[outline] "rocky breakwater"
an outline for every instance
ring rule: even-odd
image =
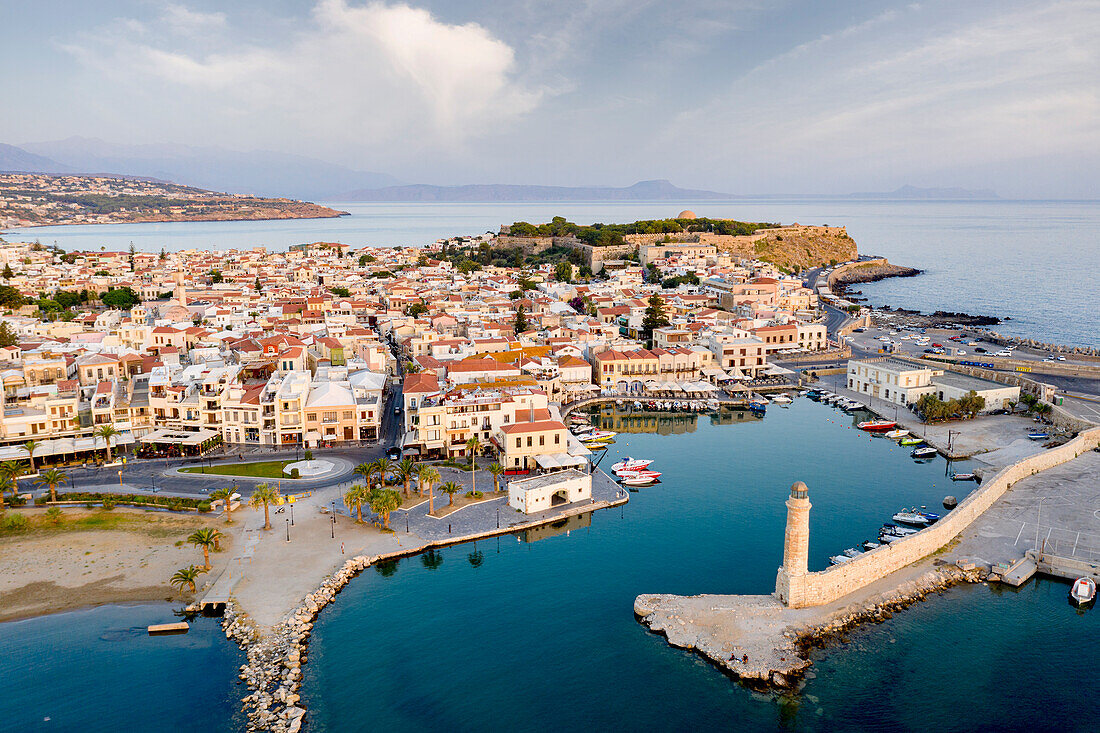
[[[837,269],[829,280],[830,290],[841,296],[847,286],[854,284],[874,282],[893,277],[911,277],[922,274],[922,270],[914,268],[892,264],[883,259],[860,264],[856,264]]]
[[[635,616],[651,630],[665,635],[670,644],[699,653],[725,672],[754,689],[795,687],[813,662],[808,659],[811,648],[823,646],[858,624],[885,621],[896,611],[959,582],[985,580],[987,569],[967,570],[936,560],[931,568],[888,584],[888,590],[858,594],[826,606],[796,609],[788,608],[772,595],[702,595],[698,596],[642,595],[636,598],[634,608]]]
[[[301,668],[307,659],[307,647],[314,621],[321,610],[335,599],[337,593],[356,575],[371,564],[370,557],[358,556],[349,560],[303,600],[284,620],[267,630],[262,629],[231,599],[222,622],[226,637],[235,641],[246,651],[248,661],[241,668],[239,676],[252,692],[241,700],[249,722],[248,731],[273,731],[277,733],[297,733],[301,728],[306,711],[300,703]]]

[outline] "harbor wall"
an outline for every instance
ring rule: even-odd
[[[850,562],[821,571],[790,575],[784,567],[779,570],[776,594],[785,600],[788,606],[796,608],[822,605],[833,602],[939,550],[963,531],[1019,480],[1064,463],[1100,445],[1100,427],[1080,433],[1077,438],[1061,446],[1027,458],[1005,468],[986,481],[941,520],[909,537],[867,552]]]

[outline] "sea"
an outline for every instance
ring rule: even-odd
[[[862,253],[885,256],[895,263],[924,270],[919,278],[887,280],[859,287],[872,305],[903,307],[930,313],[937,310],[994,316],[1005,320],[994,328],[999,332],[1054,343],[1100,347],[1100,331],[1096,316],[1100,285],[1100,201],[910,201],[839,199],[763,199],[729,201],[496,203],[326,203],[350,215],[333,219],[244,222],[195,222],[44,227],[13,230],[3,235],[10,241],[38,241],[67,249],[125,250],[132,244],[141,251],[197,249],[217,252],[263,245],[277,251],[302,242],[333,241],[356,246],[428,245],[443,237],[485,233],[516,221],[545,222],[558,215],[580,224],[612,223],[674,216],[685,208],[705,217],[786,223],[844,225]]]

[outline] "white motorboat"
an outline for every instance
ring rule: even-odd
[[[661,472],[645,470],[635,470],[633,471],[624,471],[616,473],[616,476],[622,481],[630,479],[649,478],[655,480],[661,477]]]
[[[900,439],[905,437],[909,435],[909,431],[902,429],[896,429],[887,432],[883,434],[884,437],[890,439]]]
[[[654,461],[650,459],[637,459],[627,456],[624,459],[619,461],[611,466],[611,470],[617,473],[623,470],[638,470],[647,468]]]
[[[896,525],[888,524],[884,524],[880,531],[880,537],[884,535],[899,537],[909,536],[916,533],[918,530],[908,527],[900,527]]]
[[[931,520],[926,516],[920,513],[911,511],[901,511],[893,515],[892,518],[895,522],[901,522],[906,524],[922,526],[929,524]]]
[[[839,555],[830,557],[830,563],[833,565],[840,565],[849,562],[853,560],[853,558],[843,554]]]
[[[650,476],[635,476],[621,479],[621,484],[628,486],[646,486],[656,482],[657,478]]]
[[[930,458],[936,456],[938,452],[935,448],[929,447],[921,447],[914,449],[911,453],[911,457],[919,459],[924,458]]]
[[[785,393],[780,393],[775,395],[771,398],[772,402],[779,404],[789,404],[793,402],[792,398]]]
[[[853,559],[863,554],[863,551],[854,547],[844,550],[843,554]]]
[[[1088,577],[1080,577],[1074,583],[1069,594],[1071,601],[1080,607],[1090,604],[1095,600],[1096,594],[1096,582]]]

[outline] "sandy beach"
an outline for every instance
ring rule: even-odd
[[[223,518],[204,516],[191,516],[117,508],[111,511],[65,508],[62,525],[0,534],[0,621],[4,621],[114,602],[178,599],[179,595],[167,581],[176,570],[191,564],[202,565],[202,551],[185,541],[190,533],[204,527],[217,527],[225,533],[221,552],[211,554],[212,571],[203,577],[203,583],[216,577],[231,555],[233,533],[227,532]],[[36,510],[23,510],[33,523],[43,521],[42,513]]]

